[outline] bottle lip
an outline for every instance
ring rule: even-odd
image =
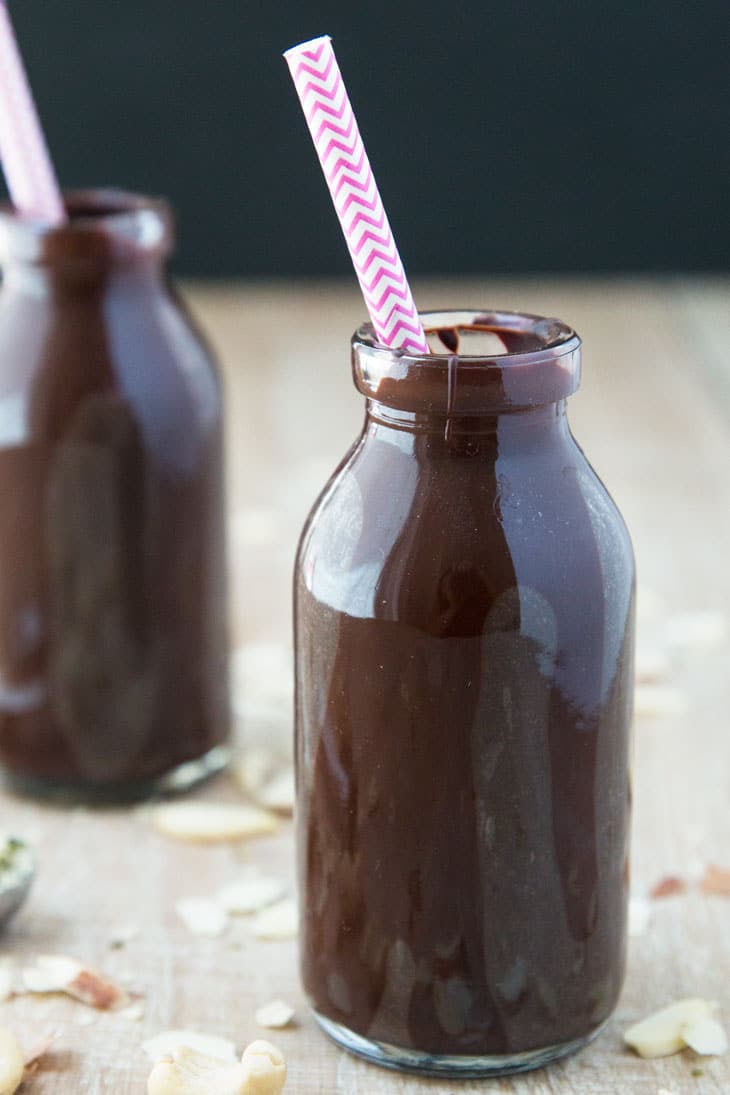
[[[581,346],[581,340],[573,328],[560,319],[515,310],[499,309],[450,308],[419,312],[423,326],[427,333],[446,328],[470,328],[493,327],[534,336],[542,342],[541,346],[528,350],[508,351],[498,354],[472,354],[460,352],[433,352],[429,354],[414,354],[399,348],[386,347],[376,341],[373,325],[369,322],[361,325],[354,334],[352,340],[353,349],[359,347],[402,361],[420,362],[425,365],[442,364],[455,356],[464,364],[473,363],[482,367],[493,363],[500,367],[530,362],[537,357],[554,359],[573,352]]]
[[[455,415],[481,415],[557,402],[574,393],[580,383],[581,339],[573,328],[561,320],[519,311],[453,308],[420,313],[421,321],[433,346],[433,332],[458,328],[464,337],[456,340],[457,352],[416,354],[377,344],[371,323],[362,325],[352,337],[352,364],[356,387],[367,397],[394,408],[425,413]],[[492,354],[458,352],[467,345],[470,328],[475,334],[486,330],[519,336],[527,348]]]
[[[172,250],[174,234],[173,215],[169,204],[165,199],[114,188],[70,190],[62,195],[70,219],[61,225],[50,225],[36,218],[19,216],[9,202],[0,203],[0,255],[4,263],[55,264],[66,260],[79,262],[86,258],[96,262],[105,259],[111,263],[130,262],[144,258],[163,258]]]

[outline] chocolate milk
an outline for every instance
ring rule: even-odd
[[[213,359],[164,277],[163,263],[172,245],[169,214],[165,204],[115,192],[90,192],[69,198],[69,225],[47,232],[6,212],[0,215],[4,277],[0,300],[0,762],[18,785],[41,792],[67,788],[102,796],[143,792],[188,761],[220,757],[227,734],[226,656],[220,387]]]
[[[570,434],[564,402],[578,384],[579,342],[569,328],[537,318],[463,313],[460,326],[434,314],[445,356],[417,363],[375,348],[367,332],[354,339],[355,383],[368,400],[364,432],[313,508],[300,543],[295,582],[297,677],[298,848],[302,909],[303,982],[315,1013],[338,1041],[384,1063],[436,1072],[465,1070],[504,1071],[527,1066],[529,1053],[557,1056],[595,1034],[615,1006],[624,971],[630,790],[628,760],[632,689],[634,569],[630,541],[617,509]],[[448,354],[480,329],[500,336],[508,353],[489,360]]]

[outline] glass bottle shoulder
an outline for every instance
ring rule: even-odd
[[[410,618],[416,625],[433,616],[437,603],[478,602],[486,606],[508,588],[535,588],[549,598],[552,589],[570,583],[580,597],[582,587],[594,589],[597,580],[630,590],[634,572],[632,549],[626,528],[615,504],[565,425],[566,429],[539,444],[500,446],[499,437],[443,442],[401,434],[395,437],[365,434],[336,471],[311,512],[299,546],[297,578],[315,599],[335,610],[362,617]]]

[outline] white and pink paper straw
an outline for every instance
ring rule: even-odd
[[[51,225],[63,223],[66,218],[65,210],[10,19],[5,0],[0,0],[0,157],[12,203],[20,215],[41,219]]]
[[[401,348],[408,352],[426,354],[430,351],[372,172],[329,37],[325,35],[289,49],[285,54],[311,135],[338,215],[373,325],[378,342],[390,348]]]

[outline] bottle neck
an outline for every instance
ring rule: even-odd
[[[69,298],[79,295],[100,295],[114,289],[141,286],[147,289],[160,285],[165,279],[164,265],[155,258],[144,256],[132,262],[114,263],[73,262],[53,263],[40,263],[17,261],[0,261],[3,274],[3,290],[43,298]]]
[[[482,450],[498,444],[500,454],[509,449],[527,451],[566,440],[571,437],[567,414],[567,399],[529,407],[512,408],[489,414],[458,414],[454,415],[414,412],[397,409],[369,398],[366,402],[366,434],[371,437],[377,436],[403,448],[413,448],[414,439],[424,439],[430,448],[451,448],[457,450],[477,446]]]

